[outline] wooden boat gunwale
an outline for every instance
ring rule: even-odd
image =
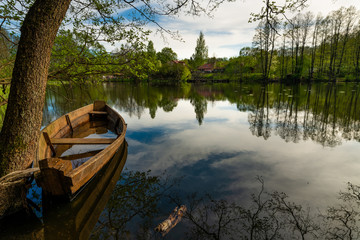
[[[37,182],[47,194],[60,196],[65,195],[71,196],[76,192],[94,176],[112,157],[120,146],[124,141],[127,127],[125,122],[121,115],[114,110],[103,101],[95,101],[94,103],[75,110],[58,118],[47,126],[41,132],[37,154],[37,158],[34,162],[34,167],[40,167],[40,172],[36,177]],[[69,160],[63,160],[58,157],[51,156],[56,150],[52,143],[57,144],[62,140],[54,141],[54,140],[69,136],[77,127],[91,120],[95,116],[105,116],[109,124],[118,136],[109,142],[99,139],[105,144],[109,144],[106,148],[96,154],[80,166],[73,169]],[[96,139],[90,140],[85,138],[82,144],[97,144]],[[75,139],[74,144],[81,142],[81,139]],[[53,143],[50,142],[53,139]]]

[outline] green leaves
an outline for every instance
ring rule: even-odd
[[[168,47],[164,47],[161,51],[156,54],[157,59],[161,61],[162,64],[164,64],[168,63],[177,59],[177,55],[172,49]]]
[[[281,18],[286,18],[287,20],[286,13],[288,11],[292,11],[290,12],[299,11],[305,7],[306,7],[306,4],[307,0],[287,0],[281,5],[276,2],[278,1],[263,0],[264,5],[259,13],[251,13],[251,16],[248,22],[250,23],[264,20],[268,22],[271,21],[279,21],[276,19]]]
[[[208,48],[206,45],[204,35],[201,31],[198,40],[197,38],[197,43],[195,48],[195,52],[192,57],[194,67],[196,68],[203,64],[208,58]]]

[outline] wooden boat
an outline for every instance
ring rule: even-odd
[[[44,239],[52,239],[55,235],[57,239],[89,239],[90,235],[102,212],[108,202],[119,179],[127,157],[127,144],[125,140],[124,142],[114,156],[105,167],[101,169],[91,181],[76,197],[72,202],[65,204],[60,208],[56,206],[50,209],[43,209],[44,213]]]
[[[102,212],[108,202],[119,179],[127,158],[127,144],[125,140],[113,157],[92,179],[86,187],[82,189],[73,201],[69,202],[54,203],[51,199],[42,199],[42,207],[43,217],[41,222],[35,215],[17,216],[5,221],[0,222],[0,239],[89,239],[92,231],[97,223]]]
[[[40,167],[40,172],[34,176],[38,184],[42,187],[44,194],[56,196],[72,196],[83,186],[111,159],[125,139],[125,135],[127,126],[123,118],[103,101],[95,101],[93,104],[80,108],[61,117],[51,123],[41,131],[37,152],[37,158],[34,162],[34,167]],[[62,153],[73,145],[99,145],[102,144],[108,144],[106,148],[100,151],[91,151],[86,153],[76,154],[80,156],[71,156],[61,157]],[[95,132],[98,127],[97,123],[106,123],[106,128],[118,135],[116,138],[82,138]],[[78,167],[74,167],[71,160],[78,158],[92,156],[87,161]],[[82,127],[90,124],[90,127]],[[84,129],[91,130],[86,132]]]

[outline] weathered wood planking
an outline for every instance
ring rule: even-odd
[[[105,101],[100,101],[98,100],[94,102],[94,105],[93,110],[96,111],[104,111],[106,107],[106,105]]]
[[[124,140],[126,134],[123,134],[116,139],[113,144],[112,144],[106,148],[106,151],[102,151],[98,154],[93,157],[79,167],[75,169],[65,176],[66,180],[71,186],[71,192],[74,193],[82,187],[86,182],[90,180],[92,176],[102,168],[112,157],[121,144]]]
[[[46,158],[48,159],[43,159],[39,161],[39,165],[41,173],[41,174],[37,176],[41,178],[40,179],[36,179],[41,181],[40,185],[50,193],[53,195],[57,195],[57,196],[65,194],[64,193],[64,191],[67,191],[64,187],[63,183],[65,179],[64,176],[72,170],[72,165],[70,161],[65,161],[58,158]]]
[[[89,113],[89,114],[98,115],[105,115],[109,114],[105,111],[92,111],[90,112]]]
[[[43,134],[39,142],[38,160],[35,164],[40,166],[41,174],[37,178],[44,190],[53,195],[72,195],[77,191],[97,173],[113,156],[122,143],[124,142],[126,130],[126,124],[123,118],[115,111],[102,101],[97,101],[94,103],[69,113],[61,117],[47,126],[43,131],[48,133],[50,140],[45,138]],[[53,145],[68,146],[75,144],[111,144],[83,164],[75,169],[70,168],[71,162],[56,158],[51,158],[51,152],[48,145]],[[113,129],[118,136],[116,139],[72,138],[66,137],[77,131],[86,123],[90,123],[91,115],[97,115],[96,119],[107,119],[108,123],[107,125],[109,129]],[[108,131],[105,129],[99,131]],[[60,148],[56,147],[55,151]]]
[[[97,132],[97,130],[98,129],[89,127],[91,125],[90,122],[89,122],[79,126],[75,129],[74,128],[73,136],[75,136],[78,138],[83,138],[88,136]],[[56,157],[58,157],[60,156],[66,151],[74,145],[56,145]]]
[[[58,137],[62,137],[70,133],[70,128],[67,123],[65,115],[64,115],[59,118],[51,123],[42,130],[47,132],[50,138]],[[93,104],[85,106],[74,111],[68,114],[67,114],[70,120],[71,121],[78,118],[78,117],[83,116],[82,118],[74,123],[72,121],[72,127],[74,128],[78,126],[82,122],[90,121],[89,114],[86,114],[93,110]],[[51,151],[42,133],[40,137],[38,145],[37,157],[33,165],[34,167],[38,167],[38,160],[51,157]]]
[[[113,143],[116,139],[104,138],[53,138],[50,140],[53,145],[88,145],[105,144],[109,144]]]

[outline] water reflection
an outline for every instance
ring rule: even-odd
[[[91,235],[91,239],[147,239],[155,234],[152,229],[158,220],[157,218],[161,212],[160,203],[163,197],[169,194],[170,190],[174,185],[175,181],[158,176],[150,176],[150,172],[128,171],[121,175],[121,177],[112,194]]]
[[[129,151],[125,170],[91,234],[92,239],[103,238],[155,239],[162,238],[153,232],[153,228],[169,216],[175,206],[186,204],[190,214],[164,238],[169,239],[267,239],[322,238],[332,238],[336,234],[342,238],[351,231],[352,237],[356,240],[359,223],[355,219],[358,214],[358,189],[346,182],[360,183],[359,142],[359,85],[354,83],[338,84],[304,84],[292,85],[270,84],[266,85],[250,84],[160,86],[107,83],[93,87],[74,87],[66,90],[61,86],[50,86],[51,91],[47,92],[43,125],[72,110],[102,98],[123,115],[128,124],[127,138]],[[162,177],[164,170],[174,179],[182,178],[176,185]],[[337,203],[338,191],[350,187],[340,195],[341,201]],[[341,220],[347,217],[348,221],[345,225]],[[266,189],[262,190],[262,183],[266,183]],[[257,181],[254,176],[262,176]],[[286,192],[289,197],[280,192]],[[296,221],[302,224],[296,226]]]
[[[248,193],[255,190],[254,176],[261,175],[267,182],[270,189],[286,192],[296,200],[311,201],[315,206],[329,206],[328,199],[334,199],[337,191],[348,181],[360,182],[358,175],[360,165],[358,161],[359,121],[359,85],[355,83],[337,84],[301,84],[293,85],[271,84],[266,85],[254,84],[189,85],[177,86],[161,86],[108,83],[87,89],[88,93],[69,102],[63,98],[62,88],[54,86],[52,91],[48,92],[47,101],[53,101],[56,106],[46,109],[44,119],[51,119],[99,98],[104,99],[124,116],[128,124],[127,139],[130,144],[127,167],[132,170],[146,171],[151,168],[153,174],[159,174],[165,170],[173,173],[174,177],[186,176],[180,189],[184,196],[190,192],[203,190],[214,193],[218,197],[242,201]],[[81,89],[72,88],[75,93]]]
[[[249,114],[250,129],[253,135],[264,137],[265,140],[270,136],[271,130],[287,142],[297,142],[310,139],[325,146],[334,147],[341,144],[343,140],[355,140],[359,141],[359,109],[357,108],[359,101],[359,85],[357,84],[351,87],[332,84],[311,86],[310,84],[302,88],[298,85],[290,86],[290,88],[279,88],[276,92],[269,93],[269,86],[262,87],[256,103],[256,107],[253,112]]]
[[[278,192],[266,193],[263,179],[257,178],[261,184],[259,191],[251,195],[251,203],[247,206],[240,205],[235,202],[229,202],[225,200],[214,200],[210,194],[204,198],[198,198],[193,195],[189,203],[189,210],[187,214],[187,218],[189,222],[190,230],[188,234],[189,239],[295,239],[358,239],[360,235],[359,221],[358,217],[360,213],[359,202],[360,190],[359,186],[348,183],[348,188],[344,191],[339,193],[339,202],[333,206],[329,206],[327,210],[323,212],[317,212],[309,207],[291,201],[285,193]]]
[[[52,121],[57,117],[76,108],[92,102],[96,99],[105,99],[110,105],[114,106],[122,112],[126,112],[131,117],[135,116],[140,119],[147,111],[153,120],[159,110],[170,112],[177,108],[179,99],[185,99],[191,102],[195,116],[200,126],[206,118],[208,105],[216,102],[225,100],[235,104],[240,112],[248,112],[248,121],[250,125],[250,130],[253,135],[267,139],[273,135],[279,136],[287,142],[298,142],[302,140],[311,140],[319,143],[324,146],[334,147],[340,144],[345,140],[360,140],[360,119],[359,97],[360,89],[358,83],[336,84],[316,84],[312,83],[291,85],[275,84],[262,85],[258,84],[246,85],[242,84],[210,85],[157,86],[108,83],[92,87],[87,86],[66,88],[66,86],[50,86],[46,99],[47,105],[44,110],[44,125]]]

